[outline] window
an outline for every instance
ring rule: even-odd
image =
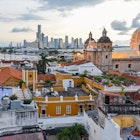
[[[92,106],[90,105],[88,105],[88,110],[92,110]]]
[[[116,63],[115,68],[118,68],[120,66],[117,64]]]
[[[29,75],[30,79],[32,76],[33,75]]]
[[[80,105],[79,108],[79,112],[82,113],[83,113],[83,105]]]
[[[108,57],[108,55],[106,55],[106,60]]]
[[[42,106],[41,111],[41,117],[45,117],[46,113],[46,106]]]
[[[14,80],[9,81],[12,83],[10,84],[14,84]]]
[[[128,64],[128,68],[131,68],[131,64]]]
[[[71,114],[71,105],[67,105],[66,108],[66,114]]]
[[[56,114],[61,114],[61,106],[56,106]]]

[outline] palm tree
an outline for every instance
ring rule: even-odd
[[[71,128],[70,126],[71,135],[71,139],[75,140],[79,140],[80,136],[81,135],[85,135],[86,133],[86,131],[83,125],[79,124],[75,123],[77,124],[74,124]]]
[[[58,140],[71,140],[70,137],[70,130],[67,128],[65,128],[60,131],[62,132],[59,132],[57,136],[58,138]]]
[[[81,124],[76,124],[78,123],[75,124],[72,126],[68,128],[65,128],[59,132],[57,136],[58,136],[58,140],[78,140],[83,138],[81,137],[87,137],[87,133],[83,125]]]
[[[37,67],[38,73],[40,73],[45,74],[46,72],[46,62],[49,66],[48,61],[48,59],[46,59],[47,55],[43,53],[41,55],[40,53],[41,59],[42,60],[39,60],[38,64],[37,62]]]
[[[46,80],[44,84],[44,87],[50,87],[48,88],[52,87],[53,83],[52,84],[51,80]]]
[[[1,51],[2,54],[3,52],[4,56],[4,61],[5,59],[5,55],[7,51],[6,48],[3,48]]]

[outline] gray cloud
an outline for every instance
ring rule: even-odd
[[[26,27],[22,28],[18,28],[16,27],[14,28],[10,31],[14,33],[21,32],[31,32],[34,31],[30,28],[29,27],[25,28]]]
[[[40,16],[35,15],[31,14],[23,14],[17,19],[24,20],[43,20],[45,19]]]
[[[15,20],[12,18],[4,17],[0,16],[0,21],[5,22],[9,22]]]
[[[132,20],[132,24],[131,27],[134,28],[138,28],[140,25],[140,21],[139,23],[140,19],[140,13],[138,13],[136,17]]]
[[[116,30],[117,31],[121,31],[117,34],[122,35],[126,35],[127,33],[131,28],[129,27],[127,27],[127,22],[125,21],[121,21],[115,20],[111,22],[111,25],[112,29]]]
[[[74,8],[78,8],[84,6],[94,6],[96,5],[104,2],[108,0],[79,0],[81,1],[77,0],[39,0],[42,6],[39,8],[42,10],[54,9],[59,10],[63,10],[61,9],[66,10],[70,10]]]
[[[123,31],[125,30],[126,31],[130,29],[125,25],[127,24],[126,21],[121,21],[115,20],[111,23],[111,26],[114,30]]]
[[[0,16],[0,21],[5,22],[11,22],[19,20],[27,21],[32,20],[46,20],[42,17],[37,15],[31,14],[23,14],[18,17],[11,18],[7,17],[4,17]]]
[[[140,1],[138,0],[123,0],[127,2],[132,1]]]

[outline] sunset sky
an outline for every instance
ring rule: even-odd
[[[71,37],[78,38],[82,38],[84,42],[88,37],[89,32],[91,31],[95,40],[99,39],[102,34],[103,27],[105,27],[108,33],[107,34],[110,38],[114,44],[123,45],[129,45],[130,40],[133,33],[136,29],[140,27],[140,0],[0,0],[0,45],[5,44],[8,42],[23,42],[24,38],[29,42],[34,41],[36,37],[37,27],[39,23],[42,27],[42,31],[45,35],[49,37],[49,41],[51,37],[58,38],[63,38],[64,40],[65,35],[69,35],[69,40]]]

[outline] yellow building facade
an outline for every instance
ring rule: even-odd
[[[55,78],[56,76],[57,85],[62,86],[63,86],[63,80],[69,79],[73,80],[74,84],[74,87],[76,87],[85,80],[84,79],[83,77],[76,76],[72,76],[72,74],[59,72],[56,72]]]
[[[26,69],[28,70],[22,70],[22,78],[24,82],[25,82],[27,87],[30,87],[33,91],[34,93],[36,90],[38,78],[36,77],[38,77],[37,72],[37,70],[30,70]]]
[[[54,117],[61,116],[71,116],[83,114],[83,111],[86,110],[93,110],[94,108],[94,97],[92,95],[86,96],[79,96],[75,95],[75,97],[62,97],[64,96],[56,97],[35,97],[33,98],[36,103],[38,107],[38,116],[41,117],[51,117],[56,116]]]

